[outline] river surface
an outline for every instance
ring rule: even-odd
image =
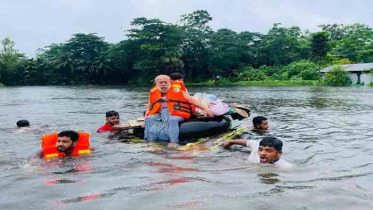
[[[249,150],[236,146],[229,150],[220,149],[216,151],[206,150],[183,152],[165,150],[161,153],[152,151],[152,147],[141,144],[128,144],[108,139],[106,134],[95,134],[96,129],[105,123],[105,111],[114,110],[119,112],[122,121],[142,116],[147,99],[147,88],[109,87],[5,87],[0,89],[0,209],[67,209],[106,209],[110,210],[121,209],[223,209],[304,209],[373,209],[373,89],[368,87],[331,88],[325,87],[189,87],[190,92],[203,92],[216,94],[228,103],[250,104],[252,111],[251,118],[235,122],[235,126],[246,127],[250,125],[253,116],[264,115],[269,119],[271,127],[269,134],[280,138],[284,143],[282,158],[296,165],[291,169],[280,169],[271,165],[247,163]],[[40,149],[40,137],[46,133],[70,129],[92,132],[91,145],[95,148],[94,155],[88,157],[48,161],[32,158]],[[15,129],[15,122],[21,119],[27,119],[33,124],[32,128],[19,130]],[[264,136],[247,131],[244,138],[259,140]]]

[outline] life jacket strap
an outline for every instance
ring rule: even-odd
[[[150,110],[154,110],[153,109],[156,103],[161,103],[168,102],[168,100],[161,98],[160,98],[152,104],[150,108]]]
[[[59,156],[58,153],[53,153],[51,154],[47,154],[46,153],[45,158],[54,158]]]
[[[174,110],[182,112],[185,112],[190,114],[191,112],[191,108],[190,103],[182,101],[176,100],[168,100],[171,102],[175,102],[174,107],[173,105]]]
[[[192,109],[189,102],[186,102],[178,100],[169,100],[161,98],[160,98],[152,104],[150,108],[151,111],[153,109],[155,104],[158,103],[173,102],[176,104],[173,106],[174,110],[188,113],[192,113]]]
[[[85,150],[79,150],[78,153],[79,155],[90,154],[91,154],[91,150],[89,149]]]

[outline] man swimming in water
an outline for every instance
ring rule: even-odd
[[[115,111],[111,110],[113,111],[110,111],[106,112],[106,124],[101,127],[96,131],[99,133],[108,132],[117,130],[119,128],[120,118],[119,113]]]
[[[224,141],[222,144],[223,148],[227,148],[232,145],[236,144],[250,148],[251,152],[248,158],[248,162],[259,163],[269,163],[282,168],[287,168],[292,167],[292,164],[281,159],[282,153],[282,149],[283,145],[282,141],[274,137],[265,137],[259,143],[253,140],[249,140],[243,139]]]
[[[18,128],[29,127],[30,127],[30,124],[28,120],[18,120],[16,124]]]
[[[79,134],[77,132],[73,131],[63,131],[58,134],[56,147],[59,152],[64,153],[67,155],[71,155],[72,152],[76,145],[79,138]]]
[[[85,154],[91,154],[91,148],[89,148],[89,134],[85,133],[81,133],[82,137],[78,132],[70,130],[66,130],[68,131],[63,131],[57,134],[50,134],[42,138],[42,144],[43,150],[38,153],[39,157],[49,158],[69,156],[77,156]],[[78,145],[79,142],[79,147]]]
[[[257,116],[253,118],[253,122],[254,130],[260,131],[264,131],[269,129],[269,124],[268,119],[262,116]]]

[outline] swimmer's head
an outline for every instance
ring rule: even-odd
[[[257,116],[253,118],[253,125],[255,129],[260,130],[268,130],[269,126],[269,124],[267,118],[266,118],[262,116]]]
[[[173,81],[178,80],[183,81],[184,79],[184,75],[178,72],[174,72],[176,73],[172,73],[170,76],[171,80]]]
[[[18,128],[27,127],[31,126],[30,125],[29,121],[27,120],[19,120],[19,122],[18,120],[16,124]]]
[[[67,153],[68,154],[72,152],[76,145],[79,139],[79,135],[76,131],[66,130],[68,131],[63,131],[58,134],[57,137],[56,147],[59,152]]]
[[[269,163],[273,163],[280,159],[282,154],[282,149],[283,145],[282,141],[274,137],[266,137],[262,139],[259,144],[259,148],[258,153],[260,158],[260,162]]]
[[[106,112],[106,119],[107,123],[111,125],[112,126],[118,124],[119,124],[120,120],[119,113],[113,110],[111,111]]]
[[[165,75],[160,75],[155,78],[155,82],[156,86],[161,93],[167,93],[170,87],[171,87],[170,78],[169,76]]]

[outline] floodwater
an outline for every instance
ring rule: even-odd
[[[105,112],[109,110],[118,110],[123,121],[141,116],[147,100],[147,89],[141,88],[131,89],[127,87],[12,87],[0,89],[0,209],[110,209],[223,209],[305,209],[373,209],[373,89],[368,87],[331,88],[327,87],[201,87],[189,88],[190,92],[205,92],[215,94],[229,103],[251,104],[252,116],[263,115],[269,118],[271,126],[269,134],[277,137],[284,141],[283,154],[284,159],[296,165],[291,169],[279,169],[270,165],[249,163],[245,161],[250,151],[237,146],[230,150],[178,152],[174,151],[154,152],[151,147],[141,144],[128,144],[108,139],[106,134],[99,135],[94,132],[98,127],[104,124]],[[82,130],[92,132],[91,144],[95,149],[94,155],[88,157],[57,160],[49,162],[31,158],[40,148],[40,137],[45,134],[66,129]],[[18,119],[27,119],[35,126],[31,129],[15,130],[15,124]],[[244,135],[249,139],[260,140],[262,135],[249,132]],[[235,126],[249,126],[252,118],[235,122]]]

